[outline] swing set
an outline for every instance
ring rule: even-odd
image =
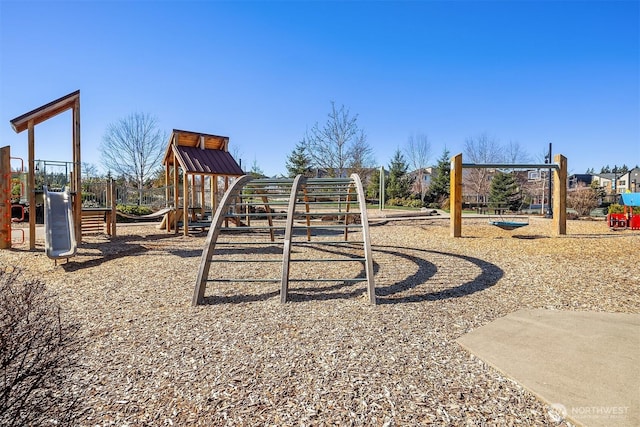
[[[504,207],[496,207],[495,212],[496,216],[490,217],[489,224],[508,231],[512,231],[528,225],[529,225],[529,216],[506,215],[502,213],[508,208]]]
[[[450,191],[450,237],[462,237],[462,168],[518,169],[552,169],[554,182],[553,189],[553,226],[555,235],[566,235],[566,201],[567,169],[567,159],[560,154],[554,155],[554,163],[536,164],[484,164],[462,163],[462,154],[457,154],[451,158]],[[503,217],[499,211],[495,213],[501,217],[489,221],[490,224],[509,231],[523,227],[529,224],[529,219],[517,218],[508,219]]]

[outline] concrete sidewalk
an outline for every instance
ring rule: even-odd
[[[523,310],[508,315],[469,333],[456,340],[466,349],[517,382],[547,403],[559,414],[579,425],[592,426],[640,426],[640,315],[636,314],[542,310]]]

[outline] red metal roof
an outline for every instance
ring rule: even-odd
[[[244,175],[244,173],[230,153],[222,150],[218,150],[202,149],[197,147],[182,146],[178,145],[173,147],[176,157],[186,173],[195,174],[223,175],[236,176]]]

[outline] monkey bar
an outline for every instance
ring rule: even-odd
[[[366,282],[369,302],[376,304],[370,239],[363,187],[358,175],[354,174],[349,178],[333,178],[311,179],[299,175],[294,179],[255,179],[250,176],[241,176],[226,191],[215,213],[202,255],[192,302],[195,306],[203,303],[207,283],[234,283],[253,282],[280,283],[280,300],[283,304],[288,300],[290,283],[317,282],[349,283]],[[341,277],[331,277],[321,263],[346,263]],[[227,274],[225,267],[238,263],[246,265]],[[325,277],[309,273],[308,264],[313,264]],[[358,273],[349,275],[349,266],[360,265]],[[357,240],[348,240],[355,235]]]

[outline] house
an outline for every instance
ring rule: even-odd
[[[568,177],[567,182],[567,186],[570,191],[578,188],[585,187],[589,187],[593,180],[594,176],[591,174],[573,174]]]
[[[631,189],[630,187],[640,188],[640,182],[638,179],[640,172],[640,168],[635,168],[625,174],[611,173],[593,174],[593,180],[609,194],[621,194],[629,190],[634,193],[635,188]],[[630,177],[635,180],[632,184],[630,181]]]
[[[630,170],[627,175],[628,188],[632,193],[640,192],[640,168],[636,166],[636,168]]]

